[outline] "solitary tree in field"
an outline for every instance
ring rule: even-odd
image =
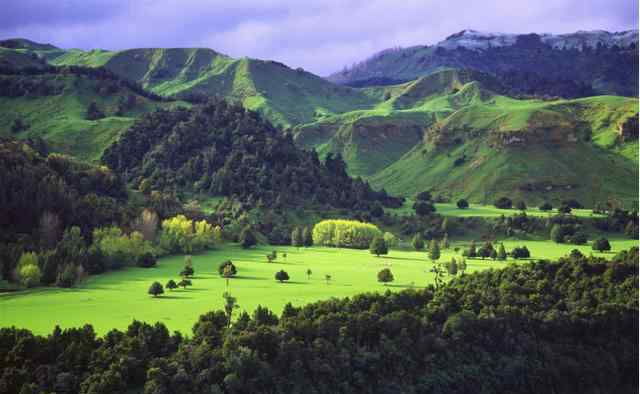
[[[282,270],[279,271],[275,273],[275,279],[282,283],[285,281],[287,281],[290,279],[288,274],[286,271]]]
[[[223,271],[223,275],[221,275],[225,278],[226,282],[226,287],[227,289],[229,285],[229,281],[234,275],[235,277],[235,267],[234,267],[231,265],[226,265]]]
[[[164,293],[164,291],[162,286],[159,282],[155,281],[157,282],[153,282],[148,291],[148,295],[149,294],[153,295],[153,297],[157,297],[159,295]]]
[[[190,277],[194,275],[194,271],[193,267],[189,266],[185,266],[181,272],[180,271],[180,276],[185,277]]]
[[[420,233],[416,233],[412,240],[412,245],[416,251],[420,251],[424,249],[424,241]]]
[[[306,273],[308,278],[309,281],[310,279],[312,274],[312,270],[311,269],[307,269]]]
[[[172,290],[176,289],[178,287],[176,283],[172,278],[171,280],[169,280],[165,286],[167,289]]]
[[[592,245],[592,249],[597,251],[600,252],[607,251],[611,250],[611,246],[609,242],[606,238],[601,238],[596,240],[595,240]]]
[[[503,261],[507,259],[507,254],[503,244],[501,242],[497,253],[497,259]]]
[[[227,323],[228,327],[230,327],[233,313],[233,310],[239,308],[239,306],[237,303],[237,299],[229,294],[230,293],[227,292],[223,293],[224,305],[225,314],[227,315]]]
[[[465,209],[469,207],[469,204],[467,200],[465,199],[459,199],[456,204],[459,209]]]
[[[302,232],[300,228],[299,227],[295,227],[292,231],[291,236],[291,245],[296,247],[298,248],[303,245]]]
[[[192,284],[191,280],[187,279],[182,279],[179,283],[178,281],[178,286],[183,287],[183,289],[186,289],[187,286],[191,286]]]
[[[327,286],[332,279],[332,276],[328,274],[325,274],[325,279]]]
[[[386,268],[380,271],[377,276],[379,282],[383,283],[386,287],[386,284],[393,281],[394,277],[390,269]]]
[[[374,254],[378,257],[381,255],[385,255],[388,253],[388,249],[383,237],[379,236],[376,237],[372,239],[370,246],[370,254]]]

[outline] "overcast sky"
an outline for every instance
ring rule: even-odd
[[[464,29],[499,32],[527,33],[534,32],[565,33],[580,30],[600,29],[616,31],[638,28],[638,0],[348,0],[42,0],[1,0],[0,38],[21,37],[52,44],[64,48],[83,48],[122,49],[136,47],[208,47],[235,57],[247,56],[281,61],[292,67],[301,67],[321,75],[326,75],[348,64],[365,59],[377,51],[390,47],[436,43],[451,34]]]

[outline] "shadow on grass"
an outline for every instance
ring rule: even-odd
[[[193,297],[178,296],[172,295],[161,295],[163,296],[153,297],[151,298],[160,300],[165,299],[192,299]]]
[[[263,280],[267,279],[262,277],[248,276],[236,276],[232,279],[231,279],[230,283],[232,283],[233,280],[243,280],[241,279],[248,280]]]
[[[388,284],[382,287],[395,288],[402,288],[407,289],[418,288],[415,286],[413,286],[409,284]]]
[[[395,260],[402,260],[420,262],[424,262],[428,261],[428,260],[425,255],[425,259],[421,259],[404,257],[398,257],[386,256],[382,256],[381,255],[382,259]]]

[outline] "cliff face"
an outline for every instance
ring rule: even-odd
[[[628,118],[622,123],[618,125],[618,131],[620,140],[623,142],[638,140],[639,134],[639,129],[638,114]]]

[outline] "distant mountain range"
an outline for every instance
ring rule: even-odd
[[[534,203],[571,197],[588,204],[610,198],[637,199],[638,169],[637,31],[617,33],[582,32],[566,35],[508,35],[464,30],[435,45],[383,51],[351,69],[332,75],[328,80],[277,62],[245,58],[235,59],[206,48],[105,50],[65,50],[23,39],[0,40],[0,82],[19,95],[0,90],[0,133],[13,133],[22,138],[41,136],[57,151],[68,152],[86,160],[97,161],[137,118],[158,108],[189,106],[193,98],[218,96],[253,110],[293,137],[298,146],[316,149],[322,158],[329,153],[340,153],[347,162],[349,175],[365,177],[374,187],[407,196],[426,189],[450,198],[465,197],[478,202],[491,202],[493,198],[507,194]],[[106,117],[93,120],[86,118],[87,105],[94,101]],[[12,127],[19,117],[28,127]],[[150,94],[126,84],[133,81]],[[86,70],[108,70],[108,76]],[[43,92],[39,85],[52,86]]]
[[[632,96],[638,96],[638,30],[611,33],[604,31],[579,31],[575,33],[558,35],[548,34],[510,34],[492,33],[463,30],[432,46],[417,46],[385,50],[360,63],[328,76],[329,81],[352,86],[366,86],[406,82],[445,68],[472,69],[492,74],[501,80],[515,93],[562,96],[567,97],[584,97],[597,94],[610,94]]]

